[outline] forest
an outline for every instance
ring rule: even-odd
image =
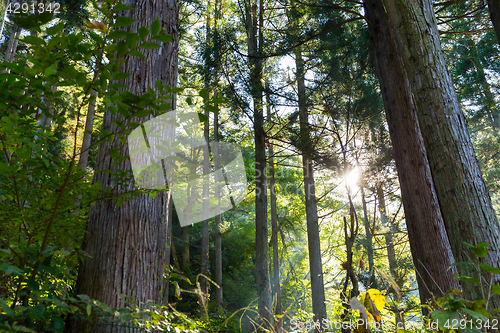
[[[1,0],[0,47],[0,332],[135,333],[149,332],[202,333],[263,333],[500,332],[500,186],[500,0],[46,0]]]

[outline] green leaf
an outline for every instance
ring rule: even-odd
[[[471,283],[478,284],[481,282],[476,278],[465,276],[453,275],[455,279],[462,281]]]
[[[457,322],[460,322],[460,317],[458,313],[453,311],[447,310],[443,310],[439,309],[432,312],[431,316],[438,325],[440,329],[446,329],[445,325],[446,325],[447,322],[448,324],[453,320],[457,320]]]
[[[160,93],[160,94],[164,94],[164,87],[160,80],[158,78],[155,83],[155,87],[157,88]]]
[[[205,109],[210,112],[217,114],[219,113],[219,108],[215,106],[211,105],[207,105],[206,107],[205,105]]]
[[[117,80],[122,80],[128,78],[131,74],[132,73],[127,73],[121,72],[123,73],[118,73],[113,76],[113,79],[119,81]]]
[[[209,119],[206,115],[199,113],[198,112],[198,116],[200,120],[200,122],[203,122],[204,123],[208,121]]]
[[[466,309],[462,309],[463,311],[464,312],[471,316],[474,320],[475,319],[486,321],[488,319],[483,315],[481,314],[471,310],[464,308]]]
[[[87,81],[86,75],[82,74],[83,73],[78,73],[76,76],[76,83],[80,86],[84,86]]]
[[[119,56],[123,56],[126,52],[127,54],[128,49],[127,45],[125,41],[119,41],[121,42],[117,43],[117,51]]]
[[[15,315],[14,312],[3,299],[0,299],[0,304],[3,310],[7,315],[7,316],[12,317]]]
[[[108,39],[113,40],[122,39],[120,38],[125,38],[127,34],[127,32],[120,30],[114,30],[108,34]]]
[[[87,304],[86,311],[88,316],[90,316],[92,311],[92,304],[88,303],[90,304]]]
[[[116,4],[114,9],[116,10],[114,11],[125,11],[132,10],[133,8],[133,6],[129,6],[125,5],[121,2],[120,2]]]
[[[139,38],[138,34],[134,33],[128,33],[126,37],[127,47],[128,45],[129,49],[133,49],[137,46]]]
[[[146,42],[142,43],[139,47],[145,49],[155,49],[160,47],[160,45],[154,42]]]
[[[46,68],[44,72],[46,76],[55,75],[57,74],[57,70],[54,64],[50,65],[50,66]]]
[[[154,36],[152,39],[167,43],[170,42],[172,42],[174,40],[172,36],[168,35],[157,35],[159,36]]]
[[[500,268],[496,268],[488,265],[486,264],[481,263],[480,266],[483,270],[494,274],[500,274]]]
[[[21,41],[28,44],[37,45],[43,45],[45,42],[42,38],[34,36],[25,36]]]
[[[199,96],[201,96],[204,100],[208,100],[209,99],[209,95],[207,91],[205,89],[201,89],[199,92]]]
[[[154,199],[155,199],[156,195],[157,197],[157,192],[150,192],[148,193],[151,198]]]
[[[37,291],[39,290],[39,286],[37,282],[34,280],[31,279],[27,281],[27,285],[30,291]]]
[[[160,21],[158,17],[156,20],[152,22],[151,27],[151,32],[153,36],[157,36],[160,30]]]
[[[59,33],[63,30],[64,26],[64,23],[62,22],[58,24],[51,27],[46,30],[46,33],[50,35],[54,35]]]
[[[500,285],[496,285],[498,284],[494,285],[491,288],[491,292],[496,293],[494,294],[500,295]]]
[[[137,57],[145,59],[145,57],[143,53],[137,50],[133,50],[128,53],[131,56],[137,56]]]
[[[150,34],[150,30],[146,27],[142,26],[144,27],[139,28],[138,31],[139,36],[142,42],[143,41],[144,41],[146,37]]]
[[[110,154],[111,157],[114,158],[118,157],[120,154],[120,149],[114,148],[115,149],[111,149]]]
[[[118,27],[123,27],[131,25],[132,23],[136,21],[136,19],[126,16],[119,16],[118,18],[117,16],[115,23],[111,26]]]
[[[480,258],[484,257],[488,254],[488,250],[483,247],[478,247],[471,249],[471,252],[475,254],[476,256]]]

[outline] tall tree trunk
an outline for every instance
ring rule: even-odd
[[[384,237],[385,239],[390,273],[392,277],[400,287],[401,285],[398,273],[398,266],[395,251],[393,235],[394,235],[395,229],[392,222],[388,220],[388,215],[386,206],[385,197],[384,191],[382,183],[378,183],[376,187],[377,196],[379,200],[379,204],[380,214],[381,220],[387,224],[389,228],[389,231],[385,233]],[[403,313],[396,308],[395,311],[395,319],[397,327],[404,323]]]
[[[322,323],[326,316],[326,309],[324,287],[320,243],[317,208],[317,203],[315,193],[314,168],[311,158],[312,148],[313,150],[308,120],[307,99],[305,89],[305,72],[304,63],[300,47],[296,52],[296,76],[298,91],[299,114],[300,126],[300,143],[302,152],[303,172],[305,196],[309,258],[312,295],[312,304],[314,316],[314,321]],[[320,332],[316,327],[314,332]]]
[[[374,256],[372,232],[370,226],[370,222],[367,209],[364,187],[360,186],[361,197],[362,201],[364,216],[364,225],[366,237],[366,245],[368,261],[369,273],[368,288],[377,288],[375,277],[374,268]]]
[[[495,29],[496,34],[498,43],[500,44],[500,0],[487,0],[489,12],[490,12],[490,17],[492,22]]]
[[[12,31],[10,37],[4,58],[4,62],[11,62],[14,60],[14,56],[16,52],[18,44],[18,39],[20,35],[21,31],[21,29],[17,24],[13,23]]]
[[[263,1],[260,0],[259,6],[255,1],[250,7],[250,3],[245,2],[245,19],[247,35],[247,39],[250,67],[250,78],[251,94],[253,99],[254,115],[255,170],[255,208],[256,230],[256,280],[258,300],[258,312],[261,323],[258,332],[265,332],[273,326],[272,297],[269,274],[268,241],[267,204],[266,145],[266,135],[264,127],[263,102],[263,60],[259,57],[262,53],[263,41]]]
[[[220,198],[220,187],[218,184],[215,189],[216,210],[215,223],[215,282],[218,286],[216,290],[216,304],[218,309],[221,310],[223,309],[223,300],[222,277],[222,251],[221,232],[220,227],[221,223]],[[218,170],[220,169],[218,145],[219,143],[219,123],[218,112],[214,116],[214,131],[215,151],[213,152],[215,169]]]
[[[483,180],[479,166],[467,129],[467,121],[460,108],[453,85],[449,76],[441,48],[437,24],[431,0],[410,1],[405,4],[396,0],[386,0],[384,4],[388,13],[390,25],[394,33],[406,70],[414,98],[417,114],[429,161],[430,167],[451,247],[457,262],[465,262],[475,257],[464,243],[476,244],[482,241],[491,244],[489,255],[483,259],[484,263],[500,268],[500,230],[491,201]],[[484,298],[480,285],[462,282],[467,297],[474,299]],[[458,265],[460,275],[478,277],[478,273],[473,265]],[[495,295],[492,304],[495,308],[500,307],[500,298]],[[497,276],[494,281],[500,280]]]
[[[5,23],[7,15],[7,9],[10,3],[10,0],[7,0],[4,6],[4,1],[2,0],[2,11],[0,12],[3,12],[2,19],[2,21],[0,25],[0,38],[2,37],[4,28],[5,27]]]
[[[437,198],[422,137],[419,126],[408,80],[396,43],[388,24],[388,20],[382,1],[378,0],[364,0],[364,6],[366,17],[369,22],[369,27],[375,58],[375,64],[380,83],[381,89],[401,190],[410,245],[422,304],[426,303],[430,298],[432,294],[439,296],[449,288],[458,286],[457,282],[452,276],[454,270],[447,270],[454,261]]]
[[[91,99],[88,106],[88,109],[83,137],[78,164],[78,167],[86,171],[90,151],[92,134],[94,120],[95,114],[95,99],[97,96],[96,90],[92,90],[91,95]]]
[[[269,162],[268,160],[269,168],[269,174],[271,206],[271,214],[272,234],[271,241],[273,252],[273,279],[274,295],[273,297],[276,301],[275,315],[280,319],[275,332],[280,333],[283,331],[282,308],[281,290],[280,281],[280,269],[278,233],[279,233],[278,224],[277,206],[275,181],[274,158],[273,146],[271,142],[269,142],[268,150]],[[268,93],[266,93],[267,97],[266,100],[268,104],[267,120],[270,124],[271,120],[270,98]]]
[[[209,221],[208,217],[209,209],[209,183],[208,176],[210,172],[210,158],[208,141],[209,143],[209,114],[208,110],[205,110],[206,121],[204,124],[204,134],[206,145],[204,145],[203,154],[203,174],[205,178],[203,185],[203,201],[202,212],[203,216],[202,227],[201,261],[201,265],[200,290],[201,295],[200,310],[202,315],[208,315],[207,311],[208,301],[208,280],[204,276],[208,277],[209,261]],[[205,75],[205,88],[208,93],[209,90],[209,84],[207,75]],[[208,30],[209,19],[207,16],[207,28]]]
[[[126,302],[119,295],[132,296],[137,304],[151,300],[158,304],[162,302],[162,291],[165,286],[163,276],[165,267],[166,229],[167,211],[169,204],[167,192],[161,192],[154,199],[144,193],[125,202],[118,208],[115,200],[99,200],[90,209],[87,230],[82,248],[91,256],[80,265],[76,288],[78,294],[85,294],[106,304],[113,308],[124,306]],[[178,0],[154,1],[137,0],[124,2],[135,7],[126,14],[138,20],[125,30],[135,32],[141,26],[149,26],[159,16],[166,33],[175,37],[172,43],[164,43],[160,49],[144,50],[146,58],[128,57],[125,63],[120,65],[122,71],[135,74],[124,80],[131,93],[139,95],[146,93],[148,89],[156,90],[155,85],[156,80],[173,87],[176,81],[175,77],[178,45],[176,38],[178,27]],[[120,143],[119,137],[115,136],[112,141],[102,143],[99,148],[94,179],[94,183],[101,183],[104,188],[112,188],[118,194],[133,190],[136,184],[132,181],[125,185],[119,186],[112,181],[110,174],[98,170],[108,170],[114,172],[121,170],[126,172],[132,168],[129,159],[116,165],[110,155],[111,148],[118,148],[121,156],[129,155],[128,146]],[[105,323],[97,320],[91,323],[82,323],[67,326],[70,332],[90,332],[94,333],[107,332],[143,332],[143,330],[130,328],[123,324]],[[112,121],[118,119],[123,121],[123,116],[106,111],[103,122],[103,129],[113,132],[119,132],[119,127]],[[135,121],[144,122],[149,119],[135,119]],[[169,134],[167,140],[174,136]]]
[[[479,82],[483,90],[483,93],[486,99],[486,104],[484,105],[486,109],[493,128],[500,131],[500,111],[498,106],[493,96],[490,85],[487,81],[485,73],[483,68],[479,60],[474,62],[477,69],[477,71]]]
[[[191,270],[190,263],[191,265],[190,248],[190,230],[192,226],[188,224],[188,226],[183,227],[182,232],[183,239],[182,240],[181,254],[182,260],[182,268],[184,272],[184,273],[189,274]]]

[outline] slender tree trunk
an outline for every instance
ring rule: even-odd
[[[3,12],[1,25],[0,26],[0,38],[2,37],[4,28],[5,27],[5,23],[7,15],[7,9],[10,3],[10,0],[7,0],[4,7],[4,1],[2,0],[2,12]]]
[[[318,220],[317,207],[317,202],[315,194],[314,167],[310,157],[313,148],[311,138],[308,119],[307,100],[305,89],[305,74],[304,63],[300,48],[296,52],[296,75],[298,91],[299,114],[300,124],[300,143],[302,152],[303,172],[305,196],[308,242],[312,297],[312,304],[314,316],[314,321],[322,323],[323,319],[326,319],[326,309],[322,265]],[[320,332],[316,328],[314,332]]]
[[[401,190],[410,245],[422,304],[426,303],[433,294],[437,296],[442,295],[447,289],[458,286],[457,281],[452,277],[453,271],[448,269],[454,261],[437,198],[422,137],[419,126],[408,80],[395,40],[389,27],[389,23],[382,1],[378,0],[365,0],[364,5],[366,17],[369,22],[369,27],[375,58],[375,64],[380,83],[381,89]]]
[[[12,30],[4,58],[4,62],[11,62],[14,60],[14,56],[17,50],[18,43],[18,39],[20,35],[21,31],[21,29],[18,25],[14,23],[12,29]]]
[[[251,94],[253,99],[254,115],[255,170],[255,202],[256,236],[256,280],[258,300],[258,312],[261,323],[258,332],[265,332],[273,326],[272,297],[269,274],[268,241],[267,204],[266,149],[266,135],[264,127],[263,102],[263,59],[258,57],[262,53],[263,35],[262,29],[263,23],[263,1],[260,0],[259,6],[256,1],[252,4],[245,2],[245,19],[247,35],[247,39],[250,67],[251,72],[250,77]]]
[[[491,201],[483,180],[479,166],[467,129],[467,121],[460,108],[453,85],[449,76],[440,43],[434,11],[430,0],[418,0],[404,3],[394,0],[386,0],[384,4],[404,63],[414,98],[417,114],[429,161],[430,167],[451,247],[457,262],[465,262],[475,257],[464,243],[476,244],[482,241],[491,244],[489,255],[481,261],[495,267],[500,267],[500,230]],[[463,282],[462,286],[467,296],[473,299],[485,298],[479,285]],[[478,278],[478,273],[473,265],[458,265],[459,274]],[[492,304],[495,308],[500,307],[500,297],[494,296]],[[500,281],[497,275],[494,281]]]
[[[208,110],[205,110],[205,116],[208,118],[204,125],[204,134],[206,145],[204,145],[203,172],[205,179],[203,186],[203,205],[202,210],[203,210],[202,233],[201,256],[201,265],[200,290],[201,294],[200,311],[202,315],[208,315],[207,311],[208,301],[208,281],[204,276],[208,277],[209,261],[209,221],[208,217],[209,209],[209,184],[208,176],[210,172],[209,140],[209,114]],[[205,88],[208,93],[209,90],[209,84],[207,76],[205,79]],[[207,17],[207,29],[208,27],[209,20]]]
[[[164,300],[163,304],[168,304],[169,296],[169,282],[170,272],[171,258],[173,250],[172,234],[172,230],[173,202],[170,190],[167,195],[167,209],[166,232],[166,253],[165,266],[167,269],[166,275],[166,279],[165,294],[163,298]]]
[[[191,268],[190,245],[190,233],[191,225],[190,225],[183,227],[182,232],[183,230],[183,237],[181,250],[182,264],[183,271],[186,273],[190,273],[191,272]]]
[[[215,189],[215,199],[217,203],[216,207],[215,226],[215,283],[219,286],[216,290],[216,304],[218,309],[221,310],[223,309],[223,300],[222,277],[222,251],[221,232],[220,227],[221,223],[220,200],[220,188],[218,184]],[[217,112],[214,116],[214,139],[215,143],[214,160],[215,169],[218,170],[220,169],[219,160],[219,153],[218,149],[219,139],[219,120]]]
[[[165,285],[163,277],[166,260],[166,225],[169,203],[167,192],[161,192],[154,199],[145,193],[126,201],[118,208],[115,200],[99,200],[90,209],[87,230],[82,248],[91,256],[80,265],[76,288],[77,294],[85,294],[106,304],[113,308],[124,306],[126,301],[119,295],[126,295],[133,298],[137,304],[151,300],[159,304],[162,302],[162,292]],[[143,50],[147,58],[129,57],[125,63],[120,65],[123,72],[134,73],[123,82],[133,94],[144,94],[149,89],[156,90],[154,83],[158,80],[173,87],[176,81],[175,74],[178,44],[176,38],[178,27],[178,4],[177,0],[153,1],[138,0],[124,2],[135,7],[126,14],[138,20],[125,30],[135,32],[141,26],[149,26],[159,16],[167,34],[174,36],[174,42],[164,43],[160,49]],[[99,148],[94,179],[94,183],[101,183],[104,188],[113,188],[117,194],[133,190],[135,185],[133,181],[124,185],[117,185],[111,178],[111,174],[97,171],[106,170],[113,172],[121,170],[126,172],[131,169],[130,160],[126,160],[117,165],[111,157],[110,152],[112,148],[119,148],[121,157],[129,154],[128,146],[120,143],[119,137],[115,136],[112,141],[102,143]],[[97,320],[91,323],[79,323],[75,325],[68,325],[68,331],[83,333],[143,332],[143,330],[126,327],[123,323],[115,324]],[[119,127],[112,121],[118,119],[123,121],[123,116],[106,111],[103,122],[104,129],[113,132],[119,132]],[[135,119],[133,121],[144,122],[149,119]],[[173,138],[173,132],[168,135],[167,140]]]
[[[386,205],[384,191],[382,183],[378,183],[376,187],[377,196],[379,200],[379,204],[380,214],[381,220],[387,224],[390,230],[384,234],[385,239],[390,273],[392,277],[396,282],[401,287],[400,279],[398,273],[398,267],[394,244],[393,234],[395,230],[391,221],[389,221],[387,215],[388,215]],[[404,320],[402,312],[395,308],[395,319],[397,327],[405,322]]]
[[[279,232],[278,225],[277,204],[276,195],[274,160],[273,144],[269,142],[268,150],[269,162],[268,160],[269,168],[271,208],[271,213],[272,235],[271,240],[273,252],[273,279],[274,295],[273,297],[276,301],[275,315],[280,318],[276,330],[277,333],[281,333],[283,329],[283,321],[280,317],[282,314],[282,305],[280,279],[280,262],[279,257],[278,234]],[[267,120],[270,124],[271,121],[271,109],[268,105]],[[269,106],[270,104],[270,99],[268,93],[266,100]]]
[[[497,104],[493,96],[490,85],[487,81],[485,73],[483,68],[479,61],[476,61],[475,64],[476,65],[479,82],[483,90],[483,93],[486,99],[486,104],[484,105],[487,110],[489,118],[491,122],[493,128],[500,131],[500,112]]]
[[[92,134],[94,120],[95,114],[95,99],[97,95],[96,91],[92,89],[91,95],[92,97],[89,103],[84,132],[80,154],[79,158],[78,165],[81,169],[86,170],[90,151]]]
[[[377,288],[375,277],[374,268],[374,255],[372,233],[370,226],[370,222],[367,209],[364,187],[360,186],[361,195],[364,215],[364,225],[366,237],[366,245],[368,261],[369,272],[369,276],[368,287],[371,288]]]
[[[500,44],[500,0],[487,0],[489,12],[490,12],[490,17],[496,32],[497,40]]]

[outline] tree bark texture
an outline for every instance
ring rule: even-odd
[[[258,333],[265,332],[273,326],[272,295],[269,274],[267,204],[266,145],[266,135],[264,127],[263,100],[263,59],[258,57],[262,52],[263,36],[261,31],[263,23],[263,1],[261,0],[258,6],[256,1],[251,4],[245,2],[245,18],[250,68],[250,84],[254,110],[254,133],[255,155],[255,210],[256,232],[256,280],[258,300],[258,313],[261,321]]]
[[[121,307],[126,304],[121,295],[132,296],[136,305],[151,300],[158,304],[162,304],[162,292],[165,286],[163,277],[166,261],[166,226],[169,205],[168,192],[161,192],[154,199],[144,193],[133,199],[127,200],[118,208],[115,200],[99,200],[90,209],[87,230],[82,248],[91,256],[80,264],[76,290],[78,294],[85,294],[106,304],[112,308]],[[150,1],[141,0],[135,1],[129,0],[124,3],[135,7],[126,14],[138,20],[125,30],[135,32],[142,26],[149,27],[156,18],[160,18],[161,26],[166,28],[166,33],[175,37],[172,43],[163,43],[160,49],[143,50],[146,58],[130,57],[121,65],[121,70],[133,74],[122,83],[128,86],[131,93],[139,95],[146,93],[148,88],[156,90],[155,85],[156,80],[173,87],[176,81],[176,67],[178,44],[177,40],[178,20],[178,0]],[[116,135],[114,140],[100,144],[96,165],[96,170],[93,182],[102,184],[103,188],[112,188],[116,194],[134,190],[134,181],[118,187],[109,173],[99,172],[103,170],[122,170],[126,172],[131,169],[130,159],[116,165],[110,155],[111,148],[120,148],[120,156],[129,155],[128,146],[121,143]],[[70,332],[86,333],[144,332],[132,327],[127,323],[108,323],[96,321],[90,324],[82,324],[71,327]],[[112,121],[116,119],[123,120],[122,115],[106,112],[103,121],[104,130],[115,132],[121,131]],[[133,120],[142,123],[154,116]],[[167,139],[173,139],[173,130]]]
[[[369,276],[368,285],[369,288],[377,288],[376,279],[375,281],[374,262],[373,236],[370,225],[365,196],[364,189],[361,185],[360,187],[362,202],[364,217],[364,226],[366,238],[366,246],[368,261]]]
[[[274,290],[273,299],[275,298],[276,301],[275,316],[282,316],[282,306],[280,278],[280,267],[278,233],[279,233],[278,224],[277,204],[275,180],[274,159],[273,144],[269,142],[268,150],[269,162],[269,173],[271,208],[271,224],[272,232],[271,241],[273,253],[273,284]],[[283,320],[280,318],[276,328],[276,333],[281,333],[283,330]],[[271,113],[270,108],[268,105],[267,121],[271,123]],[[270,103],[269,94],[267,94],[267,103]]]
[[[500,44],[500,0],[487,0],[489,12],[490,12],[490,17],[492,22],[495,29],[496,34],[498,43]]]
[[[437,198],[426,152],[415,109],[407,76],[392,31],[388,25],[388,20],[382,0],[364,0],[365,13],[368,21],[375,58],[375,65],[379,79],[400,184],[410,245],[418,283],[421,302],[426,303],[433,294],[437,296],[442,295],[449,287],[458,287],[457,281],[452,277],[453,271],[448,269],[454,261]]]
[[[215,192],[215,198],[218,203],[216,207],[218,213],[215,217],[215,282],[218,286],[216,289],[216,305],[219,310],[223,310],[223,300],[222,277],[222,242],[221,229],[220,229],[222,220],[220,213],[220,187],[216,185]],[[218,115],[219,114],[215,113],[214,118],[214,136],[215,148],[217,150],[213,152],[215,169],[218,170],[220,169],[218,146],[219,140],[219,120]]]
[[[299,48],[296,53],[296,74],[298,93],[300,132],[300,141],[302,153],[303,175],[304,182],[305,200],[307,227],[309,258],[311,282],[312,304],[315,322],[322,322],[326,317],[326,309],[320,243],[317,208],[317,202],[315,194],[314,167],[310,158],[313,147],[312,144],[308,118],[307,99],[305,89],[305,69],[301,51]],[[315,333],[320,331],[315,328]]]
[[[491,244],[489,255],[481,261],[496,267],[500,267],[500,230],[491,201],[483,180],[479,166],[467,129],[467,121],[459,105],[454,88],[447,70],[440,42],[436,19],[431,0],[420,0],[403,3],[395,0],[385,0],[384,3],[388,13],[390,26],[393,31],[404,63],[414,98],[420,127],[423,136],[433,180],[452,250],[457,262],[464,262],[475,258],[469,249],[463,242],[474,244],[485,242]],[[482,294],[481,286],[463,282],[462,286],[468,298],[479,299],[487,296]],[[479,277],[473,265],[459,265],[458,270],[461,275]],[[495,308],[500,306],[500,298],[495,296],[492,304]]]

